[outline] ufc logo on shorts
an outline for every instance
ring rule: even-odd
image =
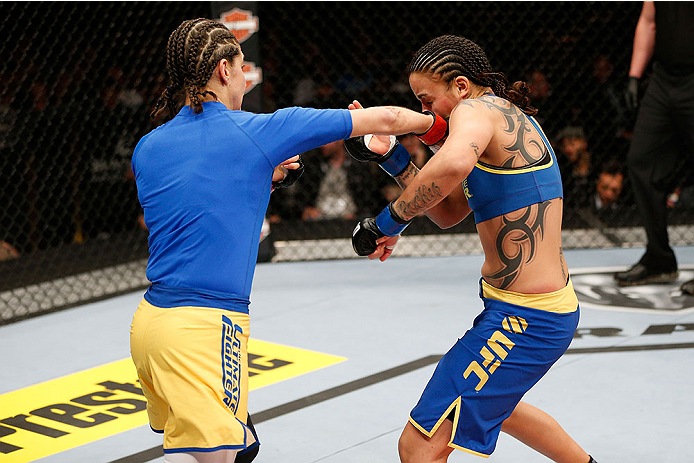
[[[464,378],[467,379],[473,372],[478,378],[478,383],[475,388],[476,391],[480,391],[497,368],[515,345],[503,332],[496,330],[487,341],[487,345],[482,347],[480,353],[484,360],[481,365],[476,361],[472,361],[463,373]],[[509,316],[504,318],[502,322],[502,328],[509,332],[521,334],[527,329],[528,325],[527,321],[520,317]]]
[[[223,350],[222,354],[223,368],[223,382],[224,392],[226,396],[223,401],[231,410],[235,412],[238,406],[240,393],[241,360],[241,343],[238,336],[243,333],[241,327],[232,323],[230,319],[222,315],[222,334]]]
[[[469,189],[467,179],[468,178],[464,179],[462,183],[465,197],[469,199],[470,198],[473,196],[470,192]]]

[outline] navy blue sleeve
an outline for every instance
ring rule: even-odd
[[[242,121],[237,121],[237,125],[252,138],[273,166],[277,166],[290,157],[338,140],[349,138],[352,131],[352,121],[348,109],[319,109],[295,107],[281,109],[271,114],[257,114]]]

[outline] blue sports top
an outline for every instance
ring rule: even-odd
[[[492,166],[478,161],[472,171],[463,182],[464,191],[470,207],[474,213],[476,224],[524,207],[551,199],[564,197],[560,173],[555,153],[540,127],[532,117],[527,116],[540,135],[546,148],[542,158],[531,164],[519,167],[504,167]]]
[[[140,202],[144,210],[145,223],[149,230],[149,257],[146,277],[153,283],[145,295],[146,300],[156,307],[196,306],[221,308],[247,313],[262,224],[269,201],[272,174],[275,167],[292,156],[340,139],[348,138],[353,130],[348,110],[321,110],[297,107],[281,109],[268,115],[229,110],[220,102],[205,102],[201,114],[194,114],[190,106],[185,106],[175,118],[144,136],[135,148],[132,161]]]

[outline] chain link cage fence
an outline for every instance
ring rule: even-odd
[[[566,248],[644,246],[645,237],[626,176],[616,175],[618,199],[608,207],[596,208],[594,197],[601,174],[623,172],[635,116],[623,104],[635,25],[641,8],[641,3],[585,2],[221,2],[79,2],[2,2],[0,56],[0,276],[0,324],[145,287],[147,240],[129,162],[138,139],[154,127],[147,114],[166,84],[165,49],[169,34],[183,19],[206,17],[236,21],[237,36],[244,35],[244,52],[254,56],[247,75],[253,82],[246,97],[246,110],[269,112],[285,106],[344,107],[355,98],[367,105],[390,104],[419,109],[404,71],[413,53],[431,38],[448,33],[466,36],[485,48],[494,69],[530,85],[537,116],[557,153],[565,185],[564,243]],[[355,220],[377,213],[400,189],[374,165],[356,164],[337,142],[304,154],[306,174],[294,187],[273,193],[267,217],[271,234],[261,242],[260,259],[276,261],[354,257],[349,240]],[[425,219],[416,218],[398,247],[399,255],[427,256],[481,253],[471,217],[449,230],[439,230]],[[684,155],[682,165],[668,167],[661,186],[669,191],[671,245],[694,244],[692,177]],[[401,139],[422,166],[432,153],[411,136]]]

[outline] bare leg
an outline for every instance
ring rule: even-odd
[[[234,463],[237,452],[236,450],[220,450],[212,452],[201,452],[179,453],[175,453],[165,454],[164,461],[166,463]]]
[[[445,463],[453,450],[448,444],[452,435],[452,429],[453,423],[446,419],[439,427],[432,437],[428,437],[422,433],[409,422],[408,422],[403,431],[399,440],[398,447],[401,462],[406,463]]]
[[[516,407],[510,417],[505,420],[502,425],[502,431],[510,435],[556,462],[561,463],[588,463],[590,459],[589,455],[575,442],[551,416],[539,409],[524,402],[520,402]]]

